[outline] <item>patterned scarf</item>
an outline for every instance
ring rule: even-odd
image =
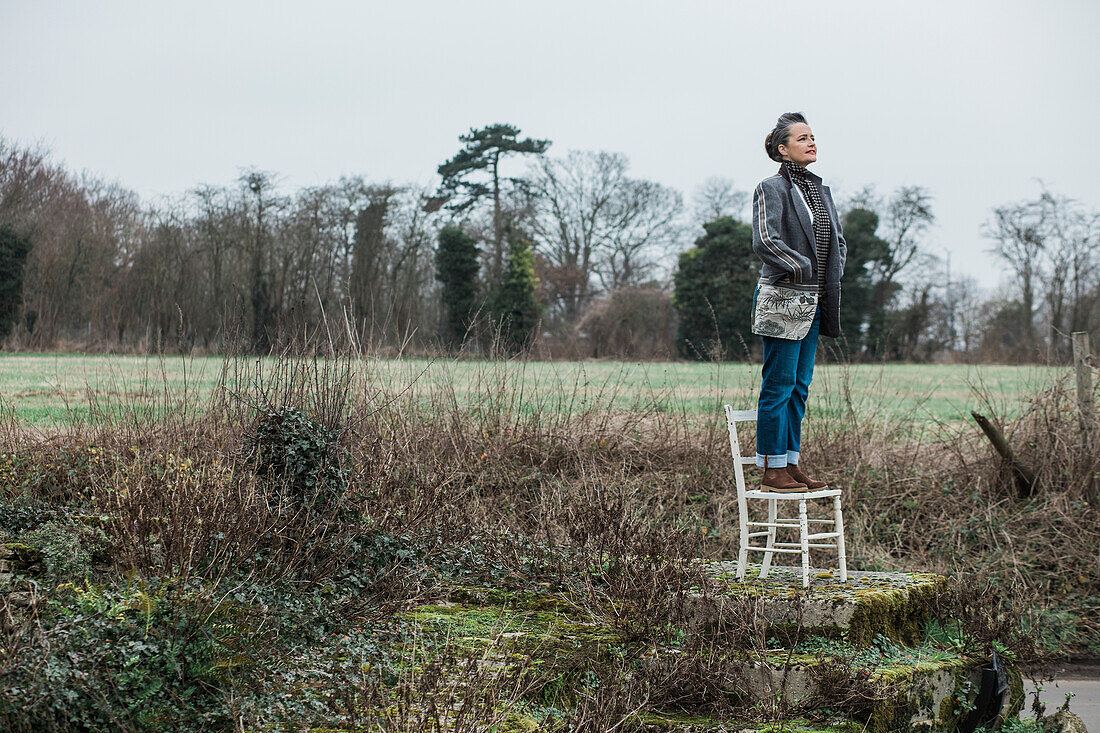
[[[819,285],[823,285],[825,281],[826,264],[831,245],[832,229],[831,222],[816,183],[807,176],[806,169],[788,160],[782,161],[790,175],[791,179],[801,190],[813,213],[813,221],[812,226],[816,243],[816,252],[818,265],[817,280]]]

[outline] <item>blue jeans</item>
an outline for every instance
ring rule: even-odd
[[[769,468],[784,467],[789,464],[798,465],[801,433],[801,422],[805,413],[806,400],[813,373],[821,316],[820,306],[809,331],[801,341],[794,341],[763,336],[763,363],[761,388],[758,405],[756,465],[765,466],[765,456]]]

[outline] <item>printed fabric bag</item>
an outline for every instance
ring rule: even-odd
[[[752,324],[752,332],[758,335],[789,340],[802,340],[810,330],[817,310],[820,292],[818,285],[771,284],[760,282],[754,301],[754,310]]]

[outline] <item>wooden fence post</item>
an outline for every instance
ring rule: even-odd
[[[1085,457],[1092,457],[1094,448],[1100,448],[1095,433],[1095,406],[1092,383],[1092,358],[1088,332],[1074,332],[1072,336],[1073,360],[1076,372],[1076,385],[1082,448]],[[1091,503],[1096,507],[1100,502],[1100,471],[1093,465],[1088,479],[1087,492]]]
[[[997,452],[1009,466],[1015,479],[1018,497],[1022,499],[1031,496],[1035,489],[1036,479],[1035,473],[1019,462],[1000,429],[986,417],[972,410],[971,414]]]

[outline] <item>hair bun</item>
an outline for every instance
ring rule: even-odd
[[[769,158],[776,160],[776,152],[773,145],[774,131],[767,134],[765,140],[765,151]]]

